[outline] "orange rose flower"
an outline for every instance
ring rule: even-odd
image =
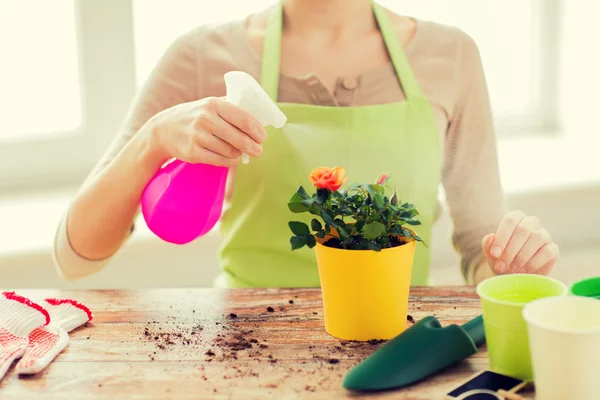
[[[322,189],[327,189],[333,192],[338,190],[346,181],[345,176],[346,172],[343,168],[339,167],[331,168],[324,167],[320,167],[313,170],[309,176],[309,178],[315,187]]]

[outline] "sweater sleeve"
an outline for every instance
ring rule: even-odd
[[[124,122],[109,147],[83,183],[84,186],[108,166],[140,128],[153,116],[163,110],[182,103],[197,100],[197,64],[196,59],[197,53],[195,47],[197,30],[180,37],[171,44],[150,74],[142,89],[132,103]],[[53,259],[63,279],[72,280],[92,274],[104,268],[114,256],[99,260],[92,260],[82,257],[71,246],[67,229],[69,213],[68,208],[63,216],[56,231],[53,248]],[[132,221],[130,233],[134,231],[134,221]],[[139,208],[136,217],[140,211]]]
[[[460,61],[456,75],[456,90],[457,96],[454,109],[449,122],[446,144],[443,177],[443,182],[450,213],[454,226],[452,238],[453,246],[461,254],[461,271],[467,283],[473,283],[474,270],[484,260],[481,248],[481,239],[489,233],[495,232],[506,210],[505,200],[501,185],[493,121],[489,96],[481,59],[477,46],[469,36],[464,33],[459,54]]]

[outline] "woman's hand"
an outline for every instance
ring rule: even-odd
[[[262,144],[266,138],[266,132],[262,124],[246,111],[229,102],[219,98],[211,97],[192,102],[180,104],[160,112],[150,119],[143,129],[151,136],[152,152],[163,161],[174,158],[187,162],[231,167],[238,163],[243,152],[256,158],[262,153]]]
[[[482,241],[482,248],[488,264],[496,274],[524,273],[548,275],[559,257],[559,248],[552,240],[548,232],[542,227],[538,218],[526,215],[520,211],[512,211],[507,214],[500,224],[497,232],[486,235]]]

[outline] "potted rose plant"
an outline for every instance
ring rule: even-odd
[[[396,191],[388,185],[389,176],[383,173],[374,184],[352,184],[345,190],[340,188],[346,183],[345,172],[342,168],[316,168],[309,176],[316,189],[315,193],[310,194],[301,186],[287,204],[291,212],[311,214],[302,221],[290,221],[289,226],[293,234],[290,240],[292,251],[306,246],[315,249],[323,298],[326,331],[332,336],[347,340],[391,339],[401,333],[406,327],[411,273],[416,245],[421,239],[409,226],[419,225],[418,212],[412,204],[401,202]]]

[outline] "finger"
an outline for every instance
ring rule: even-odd
[[[526,265],[537,252],[540,249],[545,245],[552,242],[549,233],[544,229],[537,229],[531,233],[527,241],[515,257],[513,261],[509,266],[509,269],[516,273],[523,272],[526,270]]]
[[[515,272],[511,265],[518,254],[528,240],[532,232],[540,228],[540,220],[536,217],[525,217],[514,229],[514,230],[505,249],[499,259],[497,260],[495,268],[498,272],[511,273]]]
[[[541,275],[548,276],[556,263],[557,260],[556,260],[547,264],[535,272],[536,274]]]
[[[243,109],[228,101],[220,99],[218,99],[216,109],[219,116],[224,120],[233,126],[234,126],[251,137],[256,143],[262,143],[266,138],[266,131],[260,122],[249,113]]]
[[[483,237],[481,244],[483,253],[489,266],[492,267],[495,263],[496,259],[491,255],[491,249],[495,236],[495,234],[491,233]]]
[[[538,273],[548,271],[548,273],[557,260],[559,255],[559,250],[558,246],[554,243],[550,243],[545,245],[537,251],[535,255],[529,260],[525,267],[525,272],[530,273]]]
[[[213,125],[211,133],[236,148],[242,152],[254,157],[258,157],[262,152],[262,146],[256,142],[249,136],[237,128],[226,121],[218,118]]]
[[[509,213],[503,218],[497,231],[495,237],[493,245],[492,243],[491,255],[496,258],[499,258],[502,254],[508,243],[515,229],[525,216],[522,212],[518,211],[514,211]]]
[[[188,161],[192,163],[202,163],[216,166],[233,167],[239,164],[240,158],[233,158],[225,157],[221,155],[199,146],[193,151],[193,155]]]
[[[196,142],[198,144],[202,147],[212,152],[227,158],[237,158],[241,157],[242,153],[241,151],[227,142],[209,132],[200,132],[197,137]]]

